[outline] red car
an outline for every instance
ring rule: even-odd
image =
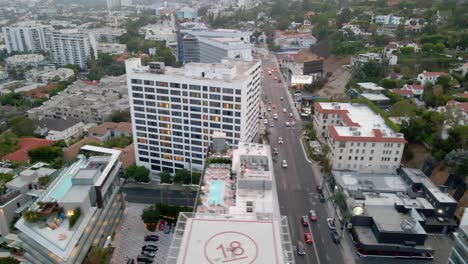
[[[309,212],[310,220],[313,221],[317,221],[318,217],[317,218],[317,214],[315,210],[310,210]]]
[[[278,79],[278,83],[282,83],[281,79]]]
[[[306,227],[309,225],[308,221],[307,216],[301,216],[301,221],[303,226]]]
[[[311,233],[307,233],[309,232],[305,233],[304,234],[305,242],[308,244],[312,244],[313,242]]]

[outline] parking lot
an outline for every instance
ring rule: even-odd
[[[151,232],[145,229],[143,221],[141,219],[142,210],[149,205],[146,204],[128,203],[124,213],[122,221],[119,227],[117,228],[113,243],[112,243],[115,250],[111,262],[113,264],[125,264],[128,258],[134,258],[136,264],[136,258],[141,252],[141,248],[146,244],[157,245],[159,249],[156,253],[153,263],[165,263],[165,262],[172,238],[172,233],[166,234],[161,231]],[[159,236],[159,241],[155,242],[144,242],[144,236],[152,234]]]

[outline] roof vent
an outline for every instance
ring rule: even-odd
[[[165,72],[165,66],[164,62],[150,62],[149,65],[149,69],[151,73],[154,73],[161,74]]]

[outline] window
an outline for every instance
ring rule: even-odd
[[[168,87],[168,83],[166,82],[161,82],[157,81],[156,84],[156,86],[164,87]]]
[[[154,81],[146,80],[144,80],[144,83],[145,85],[154,86]]]
[[[189,86],[190,90],[195,90],[200,91],[201,89],[200,85],[191,85]]]
[[[170,83],[170,87],[173,88],[180,88],[180,84],[178,83]]]
[[[230,88],[223,88],[223,93],[232,94],[234,93],[234,90]]]
[[[145,88],[145,92],[150,93],[154,93],[155,91],[155,89],[154,88],[146,87]]]
[[[339,156],[339,160],[342,160],[342,156]]]
[[[142,84],[142,80],[136,79],[131,79],[131,83],[134,84]]]

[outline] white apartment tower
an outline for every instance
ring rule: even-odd
[[[140,59],[134,58],[126,61],[127,79],[137,164],[145,166],[155,172],[166,170],[172,173],[176,170],[184,168],[198,170],[203,168],[207,148],[210,143],[211,135],[217,131],[226,133],[228,142],[236,146],[239,141],[252,142],[257,134],[259,109],[261,63],[258,59],[248,62],[237,59],[227,59],[218,64],[188,63],[182,68],[164,67],[163,63],[152,63],[148,66],[142,66]]]
[[[318,136],[325,138],[331,151],[329,156],[334,170],[351,170],[370,173],[394,173],[397,168],[399,168],[404,148],[406,141],[402,133],[396,133],[390,127],[386,125],[385,120],[378,114],[372,111],[367,105],[359,104],[328,102],[317,102],[315,105],[315,112],[313,120]]]
[[[87,60],[91,58],[97,58],[97,49],[95,40],[93,36],[89,34],[80,32],[76,30],[58,30],[56,31],[46,31],[46,35],[47,45],[51,61],[52,61],[58,65],[74,64],[79,65],[80,68],[85,69],[87,68]]]
[[[4,37],[5,43],[6,48],[8,53],[16,52],[20,52],[29,53],[27,52],[35,53],[47,50],[45,32],[46,29],[51,29],[51,26],[43,25],[37,23],[33,21],[26,21],[9,26],[3,27],[2,32]]]
[[[120,9],[120,8],[122,5],[121,0],[106,0],[107,9],[110,10],[115,10]]]

